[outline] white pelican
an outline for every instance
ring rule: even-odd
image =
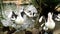
[[[50,29],[54,29],[55,27],[55,23],[52,18],[52,15],[54,15],[49,12],[48,14],[48,18],[46,23],[45,24],[46,27]]]

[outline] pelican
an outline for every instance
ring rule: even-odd
[[[54,29],[55,27],[55,23],[52,18],[52,15],[54,15],[49,12],[48,14],[48,18],[46,23],[45,24],[46,27],[50,29]]]

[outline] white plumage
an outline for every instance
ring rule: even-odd
[[[49,11],[48,16],[48,18],[46,23],[45,24],[46,27],[50,29],[54,29],[55,27],[55,23],[52,18],[52,15]]]
[[[41,26],[44,31],[48,31],[48,29],[53,30],[55,27],[55,23],[52,18],[53,14],[52,12],[52,15],[50,11],[48,14],[47,23],[45,20],[45,23],[41,24]],[[43,17],[41,16],[40,20],[39,18],[40,21],[40,23]]]
[[[23,24],[24,23],[24,19],[21,15],[21,12],[25,11],[23,10],[24,8],[24,6],[19,6],[18,11],[16,14],[18,14],[17,18],[15,19],[15,23],[18,24]]]
[[[24,17],[21,16],[21,13],[23,11],[23,8],[24,6],[21,7],[19,7],[19,10],[17,12],[13,12],[18,15],[17,18],[13,17],[13,18],[11,18],[12,15],[9,14],[7,14],[7,17],[9,15],[10,17],[9,16],[10,20],[7,18],[7,20],[5,20],[6,22],[2,22],[2,19],[1,22],[4,24],[6,23],[6,24],[9,24],[5,27],[9,26],[14,28],[18,30],[23,30],[28,28],[33,28],[34,27],[34,22],[33,22],[34,20],[29,16],[31,12],[32,13],[31,15],[34,17],[34,18],[37,12],[36,8],[33,5],[28,5],[24,7],[27,7],[27,8],[25,8],[26,10],[24,10],[25,14],[24,14]],[[29,11],[32,11],[29,13],[29,15],[27,15]],[[33,15],[33,13],[35,14]],[[7,20],[9,20],[8,22]],[[11,21],[12,19],[13,21]],[[11,21],[10,23],[9,21]],[[13,22],[15,22],[14,24]],[[33,8],[31,9],[31,8]],[[29,10],[30,9],[30,10]],[[9,12],[10,13],[10,12]],[[6,17],[5,17],[6,18]],[[10,25],[11,24],[11,25]],[[4,26],[5,26],[5,25]]]
[[[55,18],[56,21],[60,21],[60,13],[59,15],[58,13],[57,18]]]
[[[18,24],[23,24],[24,22],[24,18],[20,15],[22,14],[18,15],[16,19],[15,18],[15,23]]]
[[[41,22],[43,18],[43,16],[41,16],[39,20],[39,22]]]
[[[60,14],[59,14],[57,16],[60,20]]]
[[[26,15],[28,15],[30,17],[36,17],[37,16],[37,12],[36,8],[32,5],[27,5],[27,8],[26,6],[24,13],[25,11]]]

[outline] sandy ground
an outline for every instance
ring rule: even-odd
[[[55,26],[54,34],[60,34],[60,22],[56,22],[58,21],[54,22],[56,23],[56,28]]]
[[[55,21],[56,25],[55,29],[53,34],[60,34],[60,22]],[[23,34],[25,32],[23,32],[19,31],[21,32],[13,33],[14,34]],[[0,34],[6,34],[6,32],[3,33],[0,28]]]

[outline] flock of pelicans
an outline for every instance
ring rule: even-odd
[[[28,28],[34,28],[34,23],[35,23],[34,17],[37,17],[38,15],[37,9],[33,5],[28,5],[24,7],[24,6],[21,6],[19,7],[19,10],[16,11],[14,11],[10,9],[7,9],[7,10],[2,11],[3,13],[2,14],[3,14],[3,16],[5,19],[1,20],[2,25],[3,24],[3,31],[6,31],[7,29],[8,33],[7,34],[11,34],[14,33],[15,31],[18,32],[19,30],[24,30]],[[44,9],[44,6],[42,12],[40,13],[40,16],[39,16],[40,18],[39,18],[39,23],[41,23],[44,20],[45,22],[41,24],[42,31],[43,33],[42,34],[53,34],[53,31],[55,27],[56,26],[55,21],[53,20],[60,21],[60,14],[59,14],[60,12],[59,11],[60,11],[60,7],[56,7],[57,9],[55,11],[52,11],[53,9],[50,9],[49,8],[48,9],[45,7],[45,9]],[[9,27],[13,27],[13,30],[10,30]],[[48,32],[48,30],[52,30]],[[45,10],[45,11],[44,11]]]

